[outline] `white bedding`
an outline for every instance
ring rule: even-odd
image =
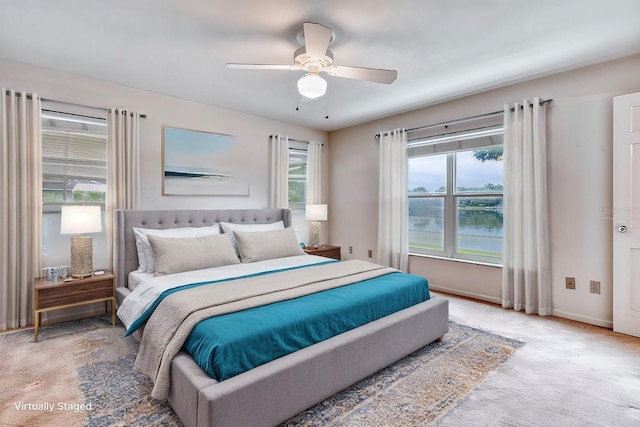
[[[322,256],[306,255],[295,256],[268,260],[245,264],[236,264],[213,268],[192,271],[160,276],[154,276],[150,274],[136,276],[142,280],[123,301],[117,311],[117,315],[128,330],[131,324],[150,306],[161,293],[170,289],[188,284],[210,281],[224,280],[244,276],[278,270],[316,264],[329,261],[330,260]]]
[[[140,283],[144,282],[144,281],[154,277],[154,274],[149,273],[135,270],[130,272],[128,278],[128,288],[132,291],[136,289]]]

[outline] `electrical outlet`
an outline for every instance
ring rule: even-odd
[[[599,281],[592,281],[594,280],[590,281],[590,292],[594,294],[600,294],[601,292],[601,285]]]
[[[371,258],[372,258],[373,254],[372,256],[372,251],[370,248],[368,251],[368,257]]]
[[[351,246],[348,247],[348,252],[349,254],[353,254],[353,247]]]
[[[566,289],[570,289],[575,290],[575,278],[573,277],[566,277],[565,279]]]

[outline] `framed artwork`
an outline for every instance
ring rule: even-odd
[[[163,191],[163,195],[249,195],[249,183],[248,174],[242,170],[242,154],[236,145],[232,136],[222,134],[163,126],[162,131]]]

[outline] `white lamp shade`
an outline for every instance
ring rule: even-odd
[[[311,221],[323,221],[327,220],[327,204],[307,204],[305,212],[305,219]]]
[[[101,210],[100,206],[63,206],[61,214],[61,234],[72,234],[97,233],[102,231]]]
[[[326,92],[327,86],[327,82],[319,75],[315,73],[306,73],[303,77],[299,79],[297,85],[299,94],[305,97],[310,99],[314,99],[323,96]]]

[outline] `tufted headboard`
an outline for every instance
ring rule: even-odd
[[[115,246],[116,250],[116,273],[117,287],[126,287],[129,273],[137,269],[139,265],[135,240],[132,228],[136,227],[156,229],[209,226],[219,222],[255,224],[273,223],[282,220],[286,228],[291,226],[291,213],[289,209],[239,209],[237,210],[116,210]]]

